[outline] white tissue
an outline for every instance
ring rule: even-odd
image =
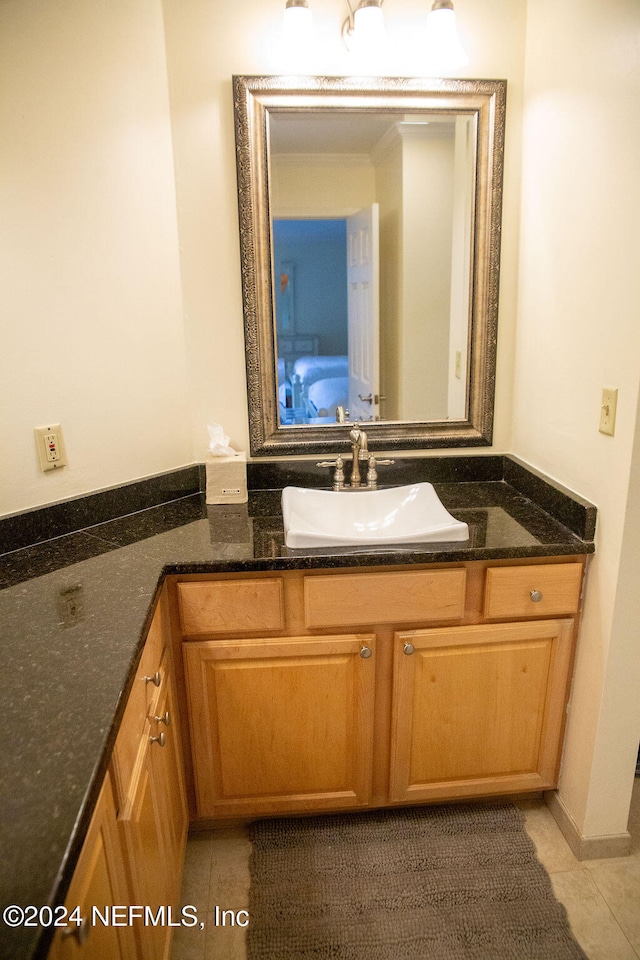
[[[218,423],[208,424],[208,429],[210,440],[208,451],[214,456],[235,456],[236,452],[229,444],[230,437],[225,434],[223,427]]]

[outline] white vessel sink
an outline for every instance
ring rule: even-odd
[[[376,491],[338,492],[296,487],[284,487],[282,495],[282,506],[286,545],[291,548],[354,545],[374,545],[424,542],[465,541],[469,535],[467,524],[457,520],[446,510],[438,497],[432,484],[424,482]]]

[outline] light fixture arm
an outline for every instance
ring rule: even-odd
[[[349,11],[347,18],[343,22],[341,33],[343,40],[348,48],[351,41],[354,35],[355,27],[355,14],[358,10],[369,7],[375,7],[382,8],[384,0],[360,0],[354,10],[350,0],[346,0]]]
[[[341,33],[344,42],[347,44],[347,39],[352,37],[354,30],[354,11],[352,6],[350,0],[346,0],[349,11],[347,18],[344,21],[342,26]]]

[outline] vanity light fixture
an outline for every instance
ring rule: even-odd
[[[453,0],[434,0],[426,21],[426,33],[423,51],[429,69],[448,71],[467,64],[468,60],[458,36]],[[384,0],[360,0],[354,7],[355,1],[347,0],[348,14],[342,25],[342,38],[348,50],[370,52],[381,49],[385,39],[384,15],[382,8]],[[311,36],[311,13],[308,0],[286,0],[283,22],[283,34],[289,48],[294,49]]]
[[[426,38],[424,54],[430,68],[447,71],[466,65],[468,59],[460,41],[457,30],[455,14],[452,0],[434,0],[431,11],[427,17]]]
[[[362,49],[375,49],[385,40],[384,19],[382,8],[383,0],[360,0],[354,10],[350,0],[346,0],[349,12],[342,26],[342,37],[348,49],[357,44]],[[311,11],[307,0],[286,0],[283,22],[283,33],[286,43],[291,47],[307,39],[311,32]]]
[[[292,47],[308,38],[311,32],[311,11],[308,4],[308,0],[287,0],[283,20],[283,33],[286,43]]]

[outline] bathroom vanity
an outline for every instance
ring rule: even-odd
[[[177,610],[185,674],[185,698],[195,790],[196,818],[242,817],[375,806],[544,790],[556,785],[584,569],[583,557],[514,564],[476,562],[369,570],[283,572],[280,576],[233,575],[181,579],[168,585]]]
[[[297,467],[266,465],[252,474],[249,506],[206,507],[202,493],[99,525],[38,548],[0,558],[0,611],[7,636],[0,655],[7,680],[5,722],[7,776],[2,787],[6,845],[2,905],[164,904],[180,923],[179,885],[187,822],[202,824],[274,814],[351,809],[541,791],[556,785],[588,557],[593,551],[595,509],[506,457],[460,458],[422,460],[416,467],[435,484],[446,508],[470,526],[468,542],[407,545],[384,549],[291,550],[284,547],[279,488],[292,481],[326,484],[325,474],[293,475]],[[151,960],[168,955],[171,928],[166,924],[150,933],[134,924],[92,929],[85,947],[82,933],[41,924],[3,929],[2,954],[12,958],[106,956]],[[400,461],[387,480],[402,483],[410,466]]]

